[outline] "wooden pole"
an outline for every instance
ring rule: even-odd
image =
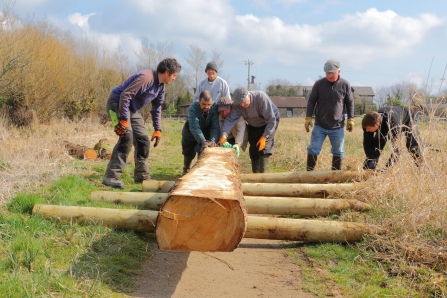
[[[360,241],[365,235],[376,233],[376,227],[369,225],[358,223],[317,220],[294,219],[252,216],[247,216],[247,229],[244,235],[245,238],[270,239],[312,242],[326,242],[343,243]],[[72,221],[88,224],[99,224],[120,229],[125,229],[148,232],[154,232],[155,228],[154,225],[158,212],[154,211],[123,209],[66,206],[56,205],[44,205],[36,204],[33,209],[32,213],[47,219],[55,219],[64,222],[68,222]],[[213,238],[213,233],[208,236]]]
[[[339,199],[326,199],[308,198],[286,197],[273,197],[251,196],[244,196],[245,205],[249,214],[291,215],[310,216],[326,216],[330,214],[337,214],[344,210],[348,209],[356,211],[366,211],[370,209],[370,205],[366,203],[357,200]],[[168,193],[155,193],[143,192],[145,193],[129,192],[99,191],[95,191],[91,193],[90,198],[93,201],[104,201],[113,203],[139,206],[153,210],[159,210],[161,206],[168,196]]]
[[[334,196],[341,193],[352,192],[362,188],[362,183],[351,183],[329,184],[296,184],[274,183],[242,183],[242,189],[244,196],[267,196],[274,197],[272,196],[285,197],[306,197],[325,198],[329,196]],[[160,189],[169,189],[174,185],[174,181],[165,181],[147,180],[142,183],[143,192],[156,192]]]
[[[50,218],[59,220],[63,222],[68,222],[72,220],[80,223],[91,224],[102,224],[106,226],[121,229],[126,229],[138,231],[154,232],[155,230],[156,219],[158,215],[157,211],[123,209],[121,209],[86,207],[70,206],[50,205],[36,204],[33,208],[32,213],[37,214],[45,218],[51,219]]]
[[[365,171],[361,172],[357,171],[343,170],[345,171],[317,171],[295,172],[270,173],[242,174],[240,176],[241,182],[246,183],[343,183],[357,181],[361,181],[366,179],[374,174],[374,171]]]
[[[295,184],[273,183],[243,183],[243,194],[249,196],[263,196],[294,197],[323,198],[330,197],[328,196],[334,197],[342,193],[347,193],[355,191],[360,187],[353,183],[327,184]]]
[[[355,242],[361,240],[365,235],[375,233],[376,229],[372,226],[358,223],[317,220],[277,218],[254,216],[249,216],[247,230],[245,234],[245,238],[267,239],[285,240],[311,242],[325,242],[348,243]]]
[[[90,200],[95,201],[104,201],[119,204],[131,205],[140,206],[147,209],[159,211],[161,207],[164,203],[168,197],[168,193],[142,192],[126,192],[104,191],[92,191],[90,195]]]
[[[156,237],[159,248],[165,250],[192,251],[232,251],[237,247],[246,229],[246,218],[247,214],[243,199],[241,185],[238,175],[238,162],[235,151],[220,147],[207,148],[201,153],[197,162],[189,172],[177,181],[170,191],[167,200],[160,209],[156,225]]]

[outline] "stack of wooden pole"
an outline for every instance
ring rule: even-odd
[[[356,200],[336,199],[338,194],[355,191],[362,185],[356,182],[368,177],[370,172],[337,171],[238,175],[237,160],[233,151],[223,148],[207,148],[189,173],[176,181],[143,181],[143,193],[109,192],[91,192],[91,200],[98,200],[135,205],[151,210],[131,210],[79,207],[71,207],[36,205],[32,211],[46,217],[56,217],[60,220],[70,220],[74,218],[82,222],[101,222],[113,227],[155,232],[158,244],[161,249],[189,251],[231,251],[236,248],[242,238],[274,239],[313,242],[353,242],[361,240],[363,236],[376,232],[376,228],[365,224],[325,220],[280,218],[266,215],[281,215],[324,216],[347,209],[362,211],[370,209],[368,204]]]

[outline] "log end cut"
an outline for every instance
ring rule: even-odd
[[[160,210],[156,226],[156,237],[159,248],[165,250],[192,251],[219,251],[226,252],[233,251],[238,245],[245,233],[247,221],[246,217],[247,212],[243,200],[241,183],[238,177],[237,160],[234,151],[224,148],[207,148],[200,157],[194,169],[177,181],[170,191],[168,198]]]

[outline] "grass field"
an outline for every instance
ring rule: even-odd
[[[35,125],[30,129],[9,128],[0,118],[0,172],[0,272],[2,276],[0,292],[8,297],[37,297],[41,296],[68,297],[90,296],[105,297],[120,297],[132,291],[132,276],[136,275],[143,261],[151,257],[151,248],[147,244],[154,234],[115,230],[98,225],[82,225],[45,220],[30,214],[35,203],[122,208],[130,208],[89,201],[89,193],[94,190],[109,189],[100,184],[108,161],[82,161],[70,157],[63,146],[64,140],[77,144],[93,147],[99,140],[105,138],[113,145],[117,140],[110,126],[100,124],[94,119],[78,122],[58,121],[45,125]],[[401,160],[392,168],[369,179],[364,189],[344,195],[370,203],[373,207],[371,211],[363,213],[347,211],[327,219],[364,222],[380,226],[385,233],[372,236],[355,245],[327,244],[311,244],[287,251],[303,272],[306,290],[322,297],[329,294],[326,285],[329,281],[336,284],[346,297],[441,297],[446,295],[445,271],[447,256],[446,228],[447,154],[444,150],[446,126],[438,123],[423,123],[419,125],[422,138],[433,146],[423,148],[425,167],[417,168],[403,146]],[[275,140],[275,151],[270,168],[271,172],[304,171],[310,133],[305,132],[302,118],[281,120]],[[182,175],[182,159],[180,137],[183,120],[164,120],[162,143],[156,148],[151,148],[149,163],[152,177],[159,180],[174,180]],[[356,127],[352,133],[346,133],[344,169],[360,170],[364,158],[360,120],[356,118]],[[319,157],[316,170],[329,170],[332,158],[327,140]],[[141,191],[141,185],[133,184],[133,165],[129,163],[122,178],[126,186],[125,191]],[[251,170],[247,151],[240,156],[240,172],[248,174]],[[386,146],[378,168],[383,168],[390,152]],[[314,275],[316,269],[325,271],[324,277]]]

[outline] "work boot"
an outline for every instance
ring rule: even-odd
[[[270,156],[268,155],[264,155],[260,157],[260,173],[267,173],[269,169],[269,162]]]
[[[253,159],[251,160],[252,166],[252,172],[255,173],[261,173],[261,160],[259,159]]]
[[[191,159],[184,157],[184,164],[183,171],[182,175],[186,175],[190,170],[191,164],[193,159]]]
[[[314,155],[308,154],[307,157],[307,171],[313,171],[316,165],[317,160],[318,156],[319,155]]]
[[[124,183],[119,180],[118,178],[104,177],[102,183],[103,184],[107,186],[113,187],[116,188],[124,188]]]
[[[333,156],[332,159],[332,170],[341,170],[342,164],[342,159],[344,158],[340,157]]]

